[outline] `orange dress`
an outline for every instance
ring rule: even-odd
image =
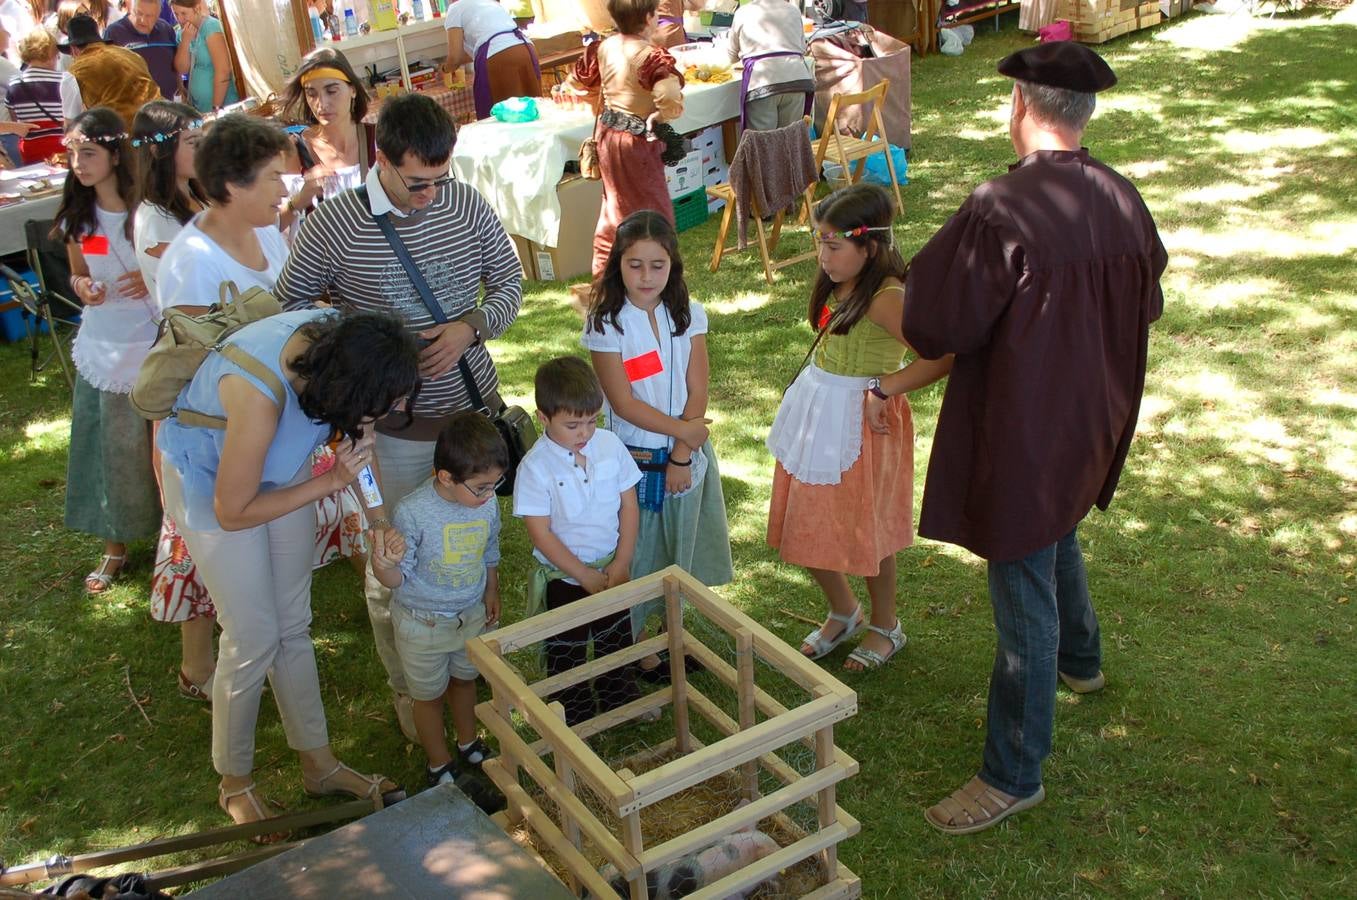
[[[775,468],[766,540],[788,563],[854,575],[873,576],[879,574],[880,561],[913,544],[914,429],[909,401],[902,395],[890,398],[884,406],[888,433],[878,434],[861,418],[861,452],[834,484],[808,484],[791,475],[779,461]],[[827,334],[815,363],[831,375],[854,377],[882,376],[898,368],[905,349],[882,328],[864,317],[844,335]],[[839,435],[817,435],[813,429],[824,422],[817,419],[799,439],[807,442],[836,439]],[[860,390],[845,391],[842,402],[861,404],[864,399]],[[794,402],[799,384],[812,373],[803,373],[784,398],[784,404]]]

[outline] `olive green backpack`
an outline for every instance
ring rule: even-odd
[[[240,293],[233,282],[227,281],[220,286],[220,301],[203,314],[193,315],[176,308],[166,309],[159,334],[142,366],[130,395],[131,406],[142,418],[159,421],[173,415],[186,425],[221,429],[225,427],[225,419],[192,410],[175,407],[183,388],[190,382],[209,353],[215,350],[268,386],[280,408],[285,404],[286,395],[281,381],[269,367],[237,346],[222,342],[244,326],[282,312],[281,304],[272,294],[256,286]]]

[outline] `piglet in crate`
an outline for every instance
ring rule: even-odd
[[[647,874],[647,890],[650,900],[674,900],[691,894],[777,851],[780,846],[770,837],[759,830],[745,830],[724,837],[700,850],[665,865],[656,871]],[[629,886],[612,865],[607,865],[600,873],[621,897],[630,898]],[[748,891],[730,895],[725,900],[744,900]]]

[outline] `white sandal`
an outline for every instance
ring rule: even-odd
[[[96,569],[85,576],[84,585],[87,594],[96,595],[105,592],[109,587],[116,576],[120,574],[125,564],[126,553],[118,555],[103,554]],[[117,563],[110,571],[108,567],[110,563]]]
[[[377,810],[405,799],[406,793],[400,786],[380,775],[365,776],[342,763],[337,763],[333,769],[322,777],[315,778],[303,773],[303,786],[306,793],[311,796],[316,797],[339,795],[360,799],[370,800]],[[331,786],[327,782],[343,770],[367,784],[366,790],[361,791],[339,785]],[[393,783],[392,789],[382,790],[383,782]]]
[[[900,621],[897,616],[897,621],[894,627],[889,630],[875,626],[869,625],[868,630],[877,633],[890,641],[892,649],[890,653],[884,656],[877,652],[859,645],[850,654],[847,660],[856,662],[862,666],[861,670],[846,669],[846,671],[867,671],[878,669],[895,656],[907,644],[907,636],[903,633]]]
[[[830,639],[825,638],[821,628],[817,628],[803,639],[803,645],[811,647],[814,652],[806,657],[811,660],[818,660],[831,652],[845,640],[859,632],[866,623],[860,603],[851,614],[839,614],[832,611],[828,612],[828,618],[844,626],[836,638]]]

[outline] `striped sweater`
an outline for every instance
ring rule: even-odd
[[[60,87],[64,73],[40,67],[26,66],[10,81],[5,98],[5,103],[13,119],[20,122],[54,121],[57,125],[29,132],[28,138],[33,139],[62,135],[63,109]]]
[[[463,320],[479,330],[485,339],[497,338],[514,322],[521,304],[521,268],[505,230],[493,210],[475,189],[458,181],[441,188],[432,206],[408,218],[393,217],[394,226],[449,321]],[[414,333],[434,326],[433,319],[365,204],[352,189],[327,200],[305,218],[275,292],[286,309],[304,308],[328,293],[328,301],[341,308],[396,313]],[[447,375],[424,381],[415,405],[416,416],[435,419],[472,406],[457,367]],[[476,344],[465,353],[483,395],[498,385],[498,375],[484,344]]]

